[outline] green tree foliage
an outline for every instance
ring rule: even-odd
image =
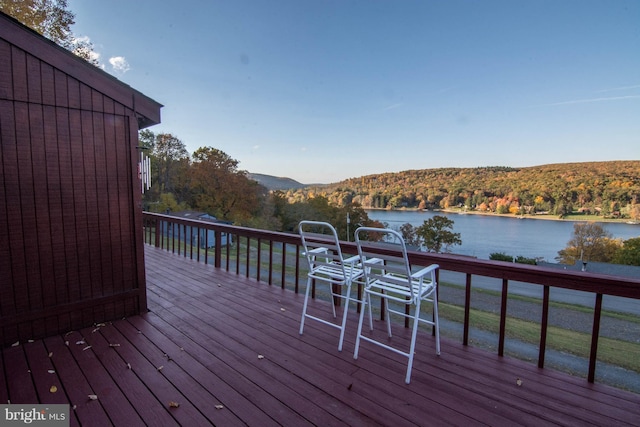
[[[97,60],[93,54],[93,45],[89,42],[75,37],[70,27],[75,23],[75,15],[67,9],[67,0],[0,0],[0,10],[6,14],[11,16],[54,42],[93,64],[98,65]]]
[[[615,253],[613,257],[612,262],[618,264],[631,265],[640,266],[640,238],[632,238],[624,241],[622,247]]]
[[[619,250],[621,246],[620,242],[612,238],[611,234],[604,229],[599,223],[588,222],[588,223],[575,223],[573,236],[568,242],[566,248],[559,251],[557,259],[560,263],[567,264],[573,264],[580,260],[586,262],[592,261],[601,262],[610,262],[613,258],[615,253]]]
[[[513,262],[514,258],[510,255],[508,255],[504,253],[491,253],[489,257],[490,260],[504,261],[507,262]]]
[[[454,233],[453,230],[454,221],[444,216],[437,215],[427,220],[425,220],[423,224],[417,228],[417,235],[421,238],[424,245],[428,252],[449,252],[452,245],[461,245],[460,233]]]
[[[365,208],[415,208],[424,209],[457,208],[465,207],[469,210],[507,214],[525,214],[546,213],[562,216],[576,212],[614,217],[640,218],[640,203],[640,160],[557,164],[523,168],[496,167],[428,169],[379,174],[350,179],[331,185],[293,190],[285,193],[289,201],[302,201],[319,195],[327,198],[331,203],[339,205],[345,202],[358,203]]]
[[[405,223],[400,227],[399,231],[402,236],[404,241],[406,245],[417,247],[420,247],[421,243],[421,238],[418,236],[416,227],[409,223]]]

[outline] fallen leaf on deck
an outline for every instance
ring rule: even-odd
[[[68,346],[69,346],[69,341],[67,341],[69,340],[65,341],[65,345]]]
[[[52,393],[56,393],[57,391],[57,387],[54,385],[50,387],[50,392]]]
[[[19,346],[20,342],[18,341],[14,343],[13,342],[12,347],[14,347]]]
[[[53,374],[55,373],[55,370],[48,370],[48,373]]]
[[[522,380],[518,378],[516,381],[517,386],[522,386],[523,381]]]
[[[285,308],[281,308],[281,311],[284,312],[286,311]]]
[[[261,359],[259,360],[264,359],[264,356],[260,354],[258,355],[258,359]]]
[[[157,369],[157,371],[161,371],[162,370],[164,366],[159,366]]]
[[[98,399],[97,395],[93,394],[88,395],[88,398],[91,400],[96,400]]]
[[[170,402],[169,403],[169,407],[173,408],[177,408],[181,405],[179,403],[172,401]]]
[[[219,409],[224,409],[224,406],[220,404],[218,405],[213,406],[215,407],[215,409],[221,410]]]
[[[48,356],[50,359],[53,355],[53,352],[49,352]]]
[[[127,366],[130,371],[132,368],[130,363],[127,363]]]
[[[120,347],[120,344],[116,343],[112,343],[114,344],[109,344],[109,347]]]
[[[93,347],[90,345],[88,347],[87,345],[84,349],[83,347],[83,351],[85,351]]]
[[[35,341],[33,339],[29,339],[28,341],[29,343],[33,343]]]
[[[87,343],[84,341],[84,340],[80,340],[76,342],[76,345],[82,345]]]
[[[349,389],[347,390],[351,390],[353,386],[353,383],[351,383],[347,388]]]

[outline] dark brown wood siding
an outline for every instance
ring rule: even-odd
[[[105,78],[100,70],[74,68],[72,73],[54,66],[22,48],[28,42],[18,33],[21,43],[14,43],[0,34],[0,255],[0,340],[3,345],[63,332],[139,313],[146,309],[146,300],[139,186],[137,175],[137,134],[140,114],[105,93],[106,84],[98,90],[86,83]],[[44,41],[39,41],[34,50],[54,57],[68,54]],[[122,85],[114,79],[116,98],[122,98]],[[16,26],[17,31],[25,31],[24,37],[37,40],[37,35]],[[63,58],[59,64],[74,63],[76,59]],[[81,78],[83,71],[89,76],[86,80]]]

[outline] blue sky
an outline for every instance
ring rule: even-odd
[[[640,1],[542,0],[519,1],[395,0],[295,0],[247,1],[69,0],[69,9],[76,14],[75,34],[90,38],[106,71],[164,105],[161,124],[149,129],[155,132],[169,132],[180,138],[191,152],[205,145],[220,149],[240,162],[239,168],[250,172],[289,177],[304,183],[327,183],[369,174],[426,168],[496,166],[522,167],[554,163],[640,159]]]

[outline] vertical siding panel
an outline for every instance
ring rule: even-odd
[[[68,107],[72,109],[80,109],[81,106],[80,84],[77,80],[71,77],[67,77],[68,95],[67,94],[68,103]]]
[[[60,305],[68,302],[67,283],[65,260],[64,233],[60,158],[61,148],[58,144],[58,129],[56,108],[52,106],[44,106],[44,138],[47,182],[49,222],[51,245],[51,254],[50,259],[52,263],[51,270],[51,292],[45,301],[45,305]]]
[[[90,265],[87,210],[85,195],[86,189],[82,133],[82,122],[80,110],[69,110],[70,149],[73,179],[73,214],[75,221],[75,242],[68,242],[69,250],[75,252],[78,257],[78,281],[69,289],[71,301],[90,298]],[[68,86],[77,86],[77,82]],[[78,324],[74,323],[74,327]]]
[[[112,250],[113,244],[110,231],[111,227],[109,212],[109,200],[110,186],[107,177],[107,167],[109,166],[106,161],[107,152],[107,148],[105,140],[104,117],[103,113],[93,112],[93,138],[95,146],[95,167],[97,206],[97,216],[99,227],[98,231],[100,252],[100,265],[102,269],[99,292],[100,296],[113,294]],[[94,97],[94,108],[102,111],[102,107],[98,108],[96,103],[102,104],[102,98]]]
[[[60,174],[61,220],[63,234],[62,239],[63,249],[61,253],[63,260],[62,264],[65,268],[66,284],[59,294],[60,301],[75,301],[80,299],[80,288],[79,265],[77,245],[78,237],[76,222],[76,208],[74,194],[75,185],[74,180],[74,174],[77,170],[77,165],[73,163],[70,127],[70,117],[69,110],[65,108],[56,108],[56,119],[58,135],[58,139]],[[60,79],[56,79],[57,85]]]
[[[34,256],[26,257],[29,252],[28,248],[34,248],[37,244],[34,195],[30,144],[29,123],[29,117],[27,104],[15,102],[16,144],[17,154],[16,159],[18,168],[17,199],[15,206],[16,210],[12,216],[21,216],[20,228],[11,249],[16,251],[14,268],[25,270],[25,282],[21,283],[14,280],[14,288],[17,312],[21,313],[28,312],[31,307],[38,308],[38,301],[34,301],[30,307],[30,294],[39,286],[38,277],[34,276],[38,269],[33,267]]]
[[[0,100],[0,162],[2,169],[0,188],[1,194],[0,201],[3,205],[0,211],[0,237],[4,243],[0,246],[0,316],[8,316],[16,314],[16,307],[14,291],[16,283],[26,286],[26,271],[24,267],[24,254],[22,250],[18,251],[17,248],[22,249],[22,221],[20,213],[19,176],[17,164],[17,152],[15,132],[15,122],[13,104],[8,101]]]
[[[115,108],[112,100],[105,97],[105,126],[104,126],[106,146],[106,178],[109,185],[109,195],[108,202],[110,223],[109,234],[112,245],[111,269],[113,277],[113,290],[115,294],[123,291],[123,281],[122,266],[124,261],[122,255],[122,245],[125,238],[121,233],[120,214],[120,179],[119,158],[118,154],[119,148],[116,137],[116,121],[121,118],[115,116]]]
[[[55,291],[50,280],[53,276],[53,269],[48,201],[49,197],[44,135],[44,122],[42,106],[37,104],[29,104],[30,149],[31,153],[32,173],[31,183],[34,205],[35,221],[31,224],[27,223],[25,228],[33,232],[36,238],[30,239],[25,239],[29,269],[33,276],[32,289],[30,296],[31,308],[38,308],[47,306],[51,299],[55,299]]]
[[[0,63],[0,99],[13,99],[13,78],[11,54],[11,46],[3,40],[0,40],[0,58],[4,58]]]
[[[118,219],[119,229],[119,237],[121,241],[122,261],[121,267],[122,273],[122,290],[129,290],[133,288],[136,278],[136,272],[132,268],[131,264],[135,257],[135,253],[133,249],[132,236],[133,230],[131,227],[133,202],[130,195],[131,191],[129,175],[130,171],[129,145],[128,138],[129,134],[128,127],[128,117],[124,116],[124,108],[116,109],[115,135],[114,140],[115,148],[117,153],[118,169],[118,203],[120,215]]]
[[[27,76],[26,57],[25,52],[13,46],[12,45],[11,53],[13,92],[13,99],[17,101],[22,101],[26,102],[28,99],[28,93]]]
[[[99,223],[98,198],[97,192],[96,173],[95,143],[93,137],[93,114],[89,111],[81,111],[83,158],[82,162],[84,169],[84,177],[85,185],[84,194],[86,202],[85,213],[87,217],[87,252],[90,271],[90,281],[82,286],[88,290],[88,297],[95,298],[100,296],[102,271],[101,265]],[[85,97],[88,93],[81,90],[82,97],[81,104],[86,105]]]
[[[30,103],[41,104],[42,102],[41,74],[40,65],[40,61],[36,58],[28,54],[26,55],[27,69],[28,100]]]
[[[55,105],[55,99],[56,95],[55,90],[55,84],[54,69],[49,65],[45,63],[41,63],[41,76],[42,98],[42,103],[45,105],[51,106]]]
[[[58,107],[69,107],[69,102],[68,100],[69,96],[69,90],[67,82],[67,75],[56,69],[54,71],[54,83],[55,99],[54,104]]]

